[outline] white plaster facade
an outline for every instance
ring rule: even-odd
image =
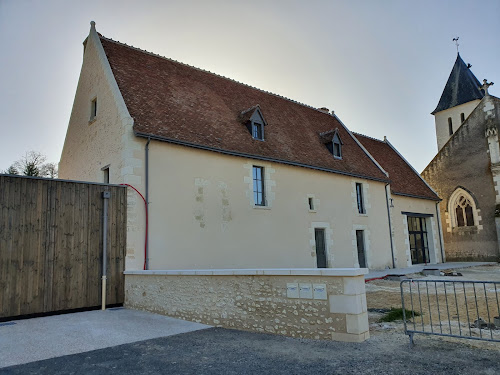
[[[461,113],[466,120],[472,112],[476,107],[481,100],[474,100],[439,112],[435,113],[435,121],[436,135],[438,151],[447,143],[451,136],[449,132],[449,124],[448,119],[451,118],[452,124],[453,134],[462,125]]]
[[[376,269],[391,268],[393,264],[391,250],[392,239],[397,266],[406,266],[404,221],[398,211],[435,212],[435,202],[420,199],[397,197],[391,213],[393,226],[389,227],[385,183],[267,161],[260,161],[151,140],[149,150],[149,269],[240,268],[316,268],[314,228],[325,228],[328,267],[358,267],[355,230],[365,230],[365,247],[367,266]],[[86,41],[82,68],[59,168],[60,178],[103,182],[102,168],[109,165],[110,183],[131,185],[145,196],[145,153],[146,139],[137,137],[133,134],[133,123],[93,25]],[[128,201],[126,270],[143,269],[146,214],[142,200],[136,192],[129,188]],[[253,201],[252,166],[264,167],[266,206],[255,206]],[[362,183],[365,213],[358,213],[355,183]],[[91,101],[97,98],[97,116],[91,121]],[[314,210],[309,208],[309,197],[313,200]],[[436,232],[431,238],[440,238]]]

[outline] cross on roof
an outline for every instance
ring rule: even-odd
[[[453,39],[454,43],[455,42],[457,50],[457,54],[459,50],[459,48],[458,50],[459,44],[458,42],[459,38],[458,36],[454,38]]]
[[[488,88],[494,84],[493,82],[488,83],[486,79],[483,80],[483,85],[479,86],[479,89],[484,90],[485,94],[485,96],[489,95],[488,90]]]

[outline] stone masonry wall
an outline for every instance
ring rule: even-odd
[[[292,275],[290,269],[284,276],[282,270],[255,270],[252,275],[246,270],[210,270],[208,271],[125,271],[125,305],[130,308],[145,310],[183,319],[221,327],[276,334],[302,338],[327,339],[342,341],[360,342],[369,338],[364,278],[362,274],[354,276],[321,276],[321,270],[310,270],[317,275]]]
[[[496,190],[490,169],[491,165],[488,146],[485,136],[485,129],[488,100],[484,99],[455,133],[422,173],[422,177],[427,181],[443,200],[440,204],[443,236],[447,261],[499,261],[499,249],[495,219]],[[448,206],[450,197],[458,187],[465,189],[473,196],[477,208],[476,217],[478,224],[470,227],[453,227]]]

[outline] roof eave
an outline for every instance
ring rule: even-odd
[[[417,195],[392,191],[391,190],[391,194],[399,196],[402,196],[412,198],[422,199],[434,201],[439,202],[443,201],[442,200],[441,198],[435,197],[435,198]]]
[[[386,183],[390,183],[390,179],[386,179],[338,170],[290,161],[281,159],[277,159],[263,156],[250,154],[222,149],[198,144],[180,140],[141,132],[134,131],[134,134],[139,137],[149,139],[161,141],[184,146],[230,155],[258,160],[268,161],[282,164],[295,166],[343,175],[353,177],[374,181]]]

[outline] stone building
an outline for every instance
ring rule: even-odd
[[[498,131],[500,123],[500,99],[489,94],[488,87],[493,85],[484,80],[482,85],[458,54],[457,58],[436,109],[432,113],[435,119],[438,153],[422,173],[423,177],[439,195],[443,200],[440,208],[447,261],[477,260],[482,261],[499,261],[499,220],[498,209],[500,202],[500,157],[498,137]]]
[[[146,212],[140,196],[129,188],[126,269],[131,270],[241,269],[266,268],[328,268],[357,267],[379,269],[408,266],[414,263],[441,262],[443,258],[437,206],[440,199],[389,143],[354,134],[331,112],[324,108],[316,108],[117,42],[98,34],[93,25],[85,42],[82,68],[59,168],[60,178],[130,184],[143,194],[148,203],[148,242],[145,250]]]

